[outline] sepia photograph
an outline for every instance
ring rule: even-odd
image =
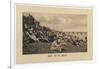
[[[23,38],[23,53],[24,55],[31,54],[38,54],[55,53],[64,53],[81,52],[87,52],[87,15],[68,14],[50,14],[34,13],[24,12],[22,13],[23,25],[23,36],[22,34]]]
[[[93,14],[93,9],[91,8],[72,7],[64,7],[46,6],[42,6],[26,5],[28,4],[21,5],[17,4],[16,7],[15,28],[16,31],[15,32],[16,39],[15,44],[15,50],[16,56],[15,54],[16,59],[16,63],[19,64],[35,63],[44,62],[48,62],[65,61],[69,61],[86,60],[92,60],[93,52],[92,54],[93,46],[92,42],[93,40],[92,28]]]

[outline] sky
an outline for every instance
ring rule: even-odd
[[[88,16],[84,14],[80,15],[82,14],[78,15],[80,14],[76,15],[78,14],[53,14],[39,13],[30,13],[35,19],[39,21],[41,26],[45,26],[50,28],[51,29],[58,30],[56,31],[70,32],[86,32],[87,30],[87,18]]]

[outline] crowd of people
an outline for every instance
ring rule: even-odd
[[[23,40],[24,44],[27,43],[33,42],[31,43],[38,42],[46,42],[51,43],[51,48],[52,50],[59,49],[57,50],[61,51],[63,45],[61,44],[67,44],[65,43],[69,42],[73,45],[79,47],[83,46],[87,46],[87,33],[85,32],[64,32],[56,31],[44,26],[41,26],[39,21],[36,20],[33,16],[29,14],[28,16],[24,16],[23,14]]]

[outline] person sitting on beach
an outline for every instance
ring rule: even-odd
[[[51,44],[50,48],[52,51],[55,50],[61,52],[62,52],[62,50],[64,43],[62,43],[61,39],[57,39],[59,40],[56,40]]]
[[[32,40],[37,41],[38,41],[38,40],[35,35],[34,33],[30,33],[30,35],[27,31],[26,33]]]

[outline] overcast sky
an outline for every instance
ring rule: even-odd
[[[40,13],[42,14],[38,13],[39,14],[35,13],[30,13],[34,18],[40,22],[40,25],[45,26],[58,31],[61,31],[68,32],[66,31],[71,32],[75,32],[73,31],[78,32],[85,32],[87,29],[87,15],[83,15],[71,14],[46,14],[42,13],[44,14]]]

